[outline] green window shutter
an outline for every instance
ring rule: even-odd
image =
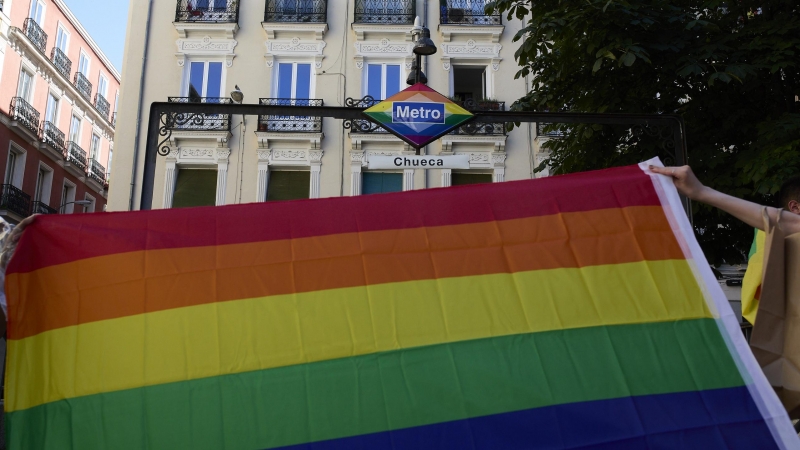
[[[216,203],[216,194],[217,170],[199,169],[185,169],[179,168],[173,197],[172,208],[204,206],[214,206]]]
[[[270,171],[267,192],[267,201],[277,201],[286,200],[305,199],[309,199],[310,181],[310,171]]]
[[[454,186],[474,184],[488,183],[492,182],[492,174],[464,173],[457,173],[455,172],[451,174],[451,185]]]
[[[381,193],[398,192],[402,191],[403,183],[403,174],[397,173],[363,172],[362,175],[362,194],[374,194]]]

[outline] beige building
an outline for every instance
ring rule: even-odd
[[[187,0],[169,1],[131,0],[123,75],[126,82],[121,94],[115,138],[114,183],[109,196],[109,210],[139,209],[149,110],[152,101],[226,102],[237,84],[244,95],[244,103],[346,106],[368,95],[379,101],[405,88],[413,61],[411,29],[416,16],[428,27],[439,52],[424,58],[423,67],[429,86],[474,110],[502,110],[527,92],[531,80],[515,77],[518,67],[513,56],[518,44],[511,41],[523,22],[484,14],[484,0]],[[218,115],[174,127],[169,142],[170,154],[158,157],[152,204],[154,208],[245,203],[261,201],[353,195],[531,178],[541,156],[537,152],[540,142],[534,124],[526,124],[507,133],[502,123],[464,126],[422,150],[431,155],[468,154],[471,167],[463,170],[421,169],[370,171],[367,167],[370,156],[414,154],[414,149],[382,130],[344,129],[342,121],[330,118]]]

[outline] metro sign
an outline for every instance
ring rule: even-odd
[[[367,109],[363,113],[368,118],[401,139],[418,149],[437,139],[474,118],[474,115],[424,84],[418,83]]]

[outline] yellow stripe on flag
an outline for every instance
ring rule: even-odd
[[[17,411],[56,400],[151,385],[334,359],[391,350],[489,337],[573,328],[666,321],[712,317],[686,260],[666,260],[566,269],[559,269],[392,283],[249,299],[193,306],[89,323],[53,330],[20,340],[10,340],[8,384],[19,388],[7,392],[6,411]]]

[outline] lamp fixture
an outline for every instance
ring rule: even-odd
[[[241,104],[243,100],[243,93],[240,89],[238,85],[235,85],[235,90],[231,91],[230,96],[233,102],[239,104]]]

